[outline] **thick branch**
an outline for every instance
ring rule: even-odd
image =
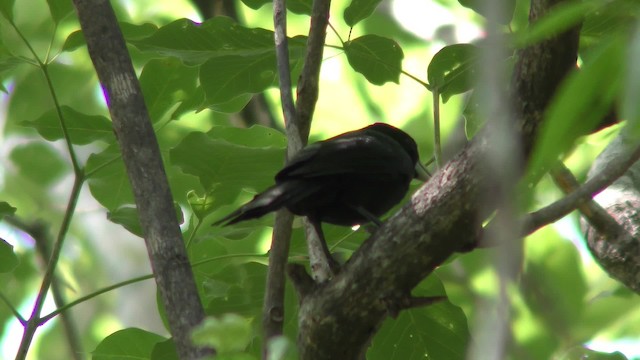
[[[371,337],[388,314],[381,299],[408,293],[424,278],[456,251],[467,247],[466,242],[474,237],[477,225],[476,215],[482,207],[479,201],[491,180],[482,163],[492,145],[485,133],[481,133],[427,183],[413,195],[411,201],[386,223],[356,251],[334,280],[320,286],[302,300],[299,319],[300,328],[299,341],[301,359],[355,359],[364,354]],[[562,78],[575,66],[578,43],[578,28],[520,51],[514,72],[512,106],[525,157],[529,152],[544,110]],[[546,12],[556,1],[533,1],[531,15],[532,22]]]
[[[198,359],[211,351],[194,347],[190,339],[191,330],[204,318],[204,311],[199,298],[175,213],[172,198],[157,142],[137,79],[113,10],[107,0],[74,0],[82,30],[86,39],[89,53],[107,98],[114,129],[121,147],[122,155],[132,187],[151,263],[177,350],[181,359]]]

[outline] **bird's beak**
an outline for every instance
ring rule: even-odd
[[[431,175],[430,174],[424,165],[418,161],[415,166],[415,171],[416,173],[415,178],[416,178],[425,182],[429,179]]]

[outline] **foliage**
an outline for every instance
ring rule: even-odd
[[[4,124],[0,216],[4,218],[0,242],[0,323],[9,324],[30,313],[50,254],[37,245],[65,240],[53,285],[64,295],[56,307],[75,316],[81,354],[92,354],[94,359],[121,357],[152,359],[177,358],[167,331],[161,324],[165,310],[155,304],[154,289],[119,285],[97,298],[104,287],[148,272],[133,197],[105,105],[70,1],[47,1],[48,7],[4,0],[0,4],[0,74]],[[258,359],[261,351],[260,324],[266,269],[266,250],[273,220],[270,216],[225,229],[210,225],[269,184],[283,163],[286,144],[279,115],[272,126],[234,127],[236,115],[255,94],[265,94],[274,113],[279,113],[272,26],[268,1],[243,0],[245,24],[220,16],[199,23],[182,17],[194,12],[189,4],[131,2],[125,6],[114,3],[159,141],[188,250],[207,315],[212,316],[193,337],[226,350],[221,359]],[[430,90],[444,103],[441,112],[445,138],[458,130],[455,119],[464,114],[469,129],[483,126],[474,101],[463,101],[471,90],[483,87],[476,80],[481,43],[443,44],[436,39],[424,40],[403,28],[397,18],[378,6],[380,1],[334,1],[332,24],[337,32],[330,35],[312,137],[321,138],[381,120],[405,127],[417,138],[424,158],[434,149],[429,134]],[[621,359],[625,356],[587,349],[593,341],[631,339],[640,342],[639,299],[611,280],[590,259],[580,241],[575,216],[544,229],[525,240],[520,282],[510,290],[512,340],[510,358],[588,358]],[[550,106],[533,161],[532,173],[564,155],[573,169],[581,175],[618,128],[583,137],[612,104],[624,103],[623,111],[633,114],[626,82],[640,83],[633,59],[625,51],[640,8],[632,0],[590,0],[559,7],[537,24],[527,28],[523,15],[527,2],[503,2],[513,34],[505,34],[512,49],[536,43],[584,19],[580,54],[584,69],[571,75]],[[484,317],[475,304],[497,300],[496,270],[491,249],[457,256],[418,286],[414,293],[423,296],[447,294],[449,301],[404,312],[396,319],[388,319],[372,342],[369,356],[373,359],[463,359]],[[62,322],[59,313],[38,332],[48,334],[30,348],[31,359],[46,353],[48,359],[69,359]],[[331,247],[346,259],[367,236],[365,231],[328,226],[325,231]],[[285,336],[269,345],[291,359],[296,329],[296,299],[289,285],[286,302]],[[310,1],[289,1],[291,33],[306,35]],[[528,190],[532,209],[559,196],[548,180],[537,178],[537,187]],[[306,37],[296,34],[288,40],[294,80],[300,72]],[[304,263],[306,254],[302,229],[296,224],[289,260]],[[486,21],[452,1],[440,1],[472,24]],[[0,331],[3,344],[18,343],[16,325]],[[352,25],[360,35],[343,41],[338,32],[347,32]],[[77,207],[65,205],[74,191],[81,194]],[[482,12],[475,1],[459,1],[463,5]],[[68,219],[72,219],[68,232],[57,232]],[[78,160],[81,171],[75,171],[71,159]],[[72,188],[72,179],[88,186]],[[149,5],[162,10],[144,12]]]

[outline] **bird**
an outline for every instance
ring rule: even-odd
[[[296,215],[305,216],[321,231],[321,222],[343,226],[361,225],[370,222],[380,225],[379,218],[400,201],[408,191],[410,182],[415,178],[427,181],[429,174],[419,161],[417,145],[413,138],[403,131],[385,123],[378,122],[363,128],[341,134],[325,140],[314,143],[300,150],[275,176],[275,184],[257,195],[250,201],[213,224],[227,226],[243,221],[257,218],[284,207]]]

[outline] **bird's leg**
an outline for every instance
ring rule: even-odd
[[[334,276],[339,270],[340,266],[337,261],[333,258],[326,243],[320,222],[310,218],[307,219],[309,226],[306,226],[307,232],[307,240],[311,269],[315,280],[319,282],[323,282]]]

